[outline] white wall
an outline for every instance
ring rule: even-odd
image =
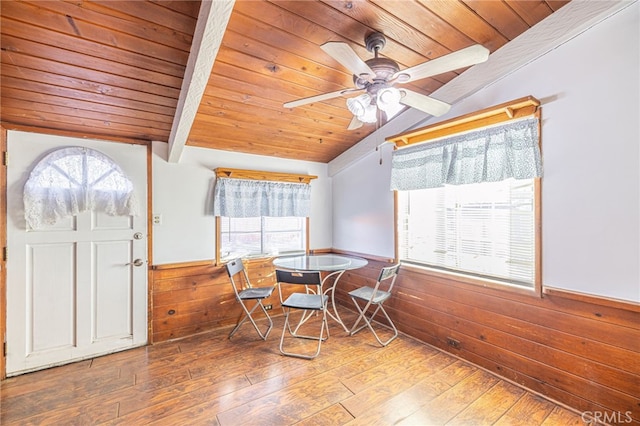
[[[153,186],[153,214],[161,214],[163,223],[153,226],[153,264],[176,263],[215,259],[215,221],[212,212],[212,199],[215,177],[213,169],[223,167],[315,175],[319,177],[311,182],[312,191],[311,199],[310,236],[309,247],[313,249],[328,248],[332,247],[332,229],[331,214],[332,208],[331,179],[327,177],[327,164],[296,160],[292,160],[191,147],[186,146],[179,163],[166,163],[168,144],[154,141],[152,166]]]
[[[542,101],[542,142],[544,169],[542,204],[543,218],[543,284],[584,293],[640,302],[640,160],[639,13],[640,5],[635,3],[549,53],[466,99],[438,120],[451,118],[531,94]],[[381,166],[373,165],[378,159],[377,152],[370,155],[334,176],[334,248],[387,256],[393,252],[393,239],[388,238],[387,231],[394,228],[392,196],[388,189],[388,172],[389,160]],[[362,200],[366,192],[369,201]]]
[[[392,146],[388,144],[384,144],[375,151],[350,166],[347,171],[333,176],[333,244],[336,248],[358,253],[369,254],[389,258],[395,258],[394,249],[394,200],[393,193],[389,188],[391,170],[390,166]]]

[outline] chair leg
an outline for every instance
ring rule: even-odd
[[[287,308],[285,311],[285,321],[279,347],[280,351],[283,355],[307,359],[314,359],[319,355],[321,348],[322,341],[326,340],[329,336],[329,332],[326,314],[326,310],[322,312],[321,328],[319,337],[315,336],[306,336],[295,334],[292,331],[289,322],[289,317],[291,309]],[[311,355],[290,352],[284,351],[284,343],[285,335],[288,330],[290,336],[297,338],[309,339],[318,341],[316,352]],[[302,323],[301,321],[294,331],[296,332]],[[327,337],[323,337],[325,328],[327,333]],[[303,319],[306,312],[303,312]]]
[[[241,325],[249,319],[259,336],[264,340],[266,340],[273,326],[273,323],[271,319],[263,305],[261,300],[256,300],[256,304],[252,307],[251,311],[247,309],[243,302],[239,302],[242,306],[245,313],[244,317],[238,322],[234,328],[230,333],[228,337],[229,339],[237,332]],[[265,332],[261,332],[259,327],[252,317],[253,313],[259,306],[267,319],[269,324]]]
[[[381,304],[377,304],[376,308],[370,316],[365,315],[371,304],[369,302],[362,310],[354,298],[354,303],[359,313],[359,315],[350,332],[351,337],[352,336],[367,326],[381,346],[386,346],[398,336],[398,331],[394,324],[384,309]],[[387,327],[392,329],[394,333],[388,340],[382,341],[372,326],[373,319],[380,310],[388,322]],[[365,323],[358,328],[356,328],[361,320]],[[384,326],[381,322],[380,324]]]

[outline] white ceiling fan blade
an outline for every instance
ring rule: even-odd
[[[440,74],[480,63],[486,61],[489,56],[490,51],[481,45],[477,44],[418,65],[399,71],[392,78],[398,78],[400,83],[408,82]]]
[[[447,103],[406,89],[400,89],[403,94],[400,103],[424,112],[433,116],[439,116],[448,112],[451,106]]]
[[[348,44],[341,42],[328,42],[321,45],[321,48],[328,54],[357,76],[366,79],[374,78],[375,74],[371,69],[353,50]]]
[[[300,99],[293,101],[287,102],[282,105],[286,108],[292,108],[311,103],[318,102],[330,99],[341,96],[345,94],[351,93],[360,89],[343,89],[338,91],[325,93],[318,95]]]
[[[364,123],[360,121],[357,117],[354,116],[347,128],[347,130],[354,130],[359,128],[363,126]]]

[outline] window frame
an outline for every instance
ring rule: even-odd
[[[540,102],[531,96],[527,96],[482,110],[387,138],[387,142],[394,143],[395,149],[417,143],[424,143],[493,125],[500,124],[529,117],[536,117],[538,121],[539,146],[542,153],[540,122],[541,118]],[[534,278],[533,287],[528,288],[503,281],[461,272],[450,271],[413,263],[403,263],[403,268],[415,271],[419,273],[472,285],[490,288],[515,293],[542,297],[543,292],[542,279],[542,216],[541,203],[542,185],[541,178],[533,178],[534,228]],[[400,260],[398,224],[399,218],[398,191],[394,191],[394,218],[395,258]]]
[[[281,182],[304,183],[310,184],[311,180],[318,178],[317,176],[309,175],[251,170],[228,168],[216,168],[214,171],[217,177],[244,179],[263,180]],[[221,227],[221,216],[215,216],[215,265],[221,265],[227,262],[221,259]],[[305,246],[304,250],[305,254],[309,253],[310,220],[308,216],[305,218]],[[251,259],[267,259],[271,256],[252,256]]]

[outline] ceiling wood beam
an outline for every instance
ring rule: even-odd
[[[187,65],[168,143],[169,145],[167,162],[177,163],[180,159],[204,92],[234,5],[235,0],[222,0],[208,1],[202,1]]]

